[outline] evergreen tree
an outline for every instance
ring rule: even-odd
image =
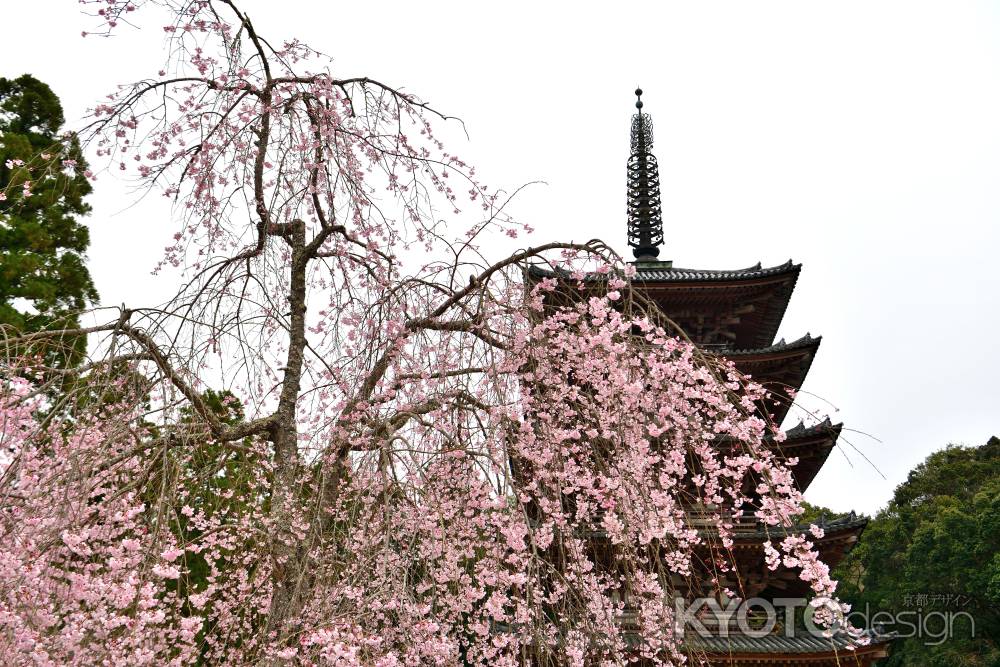
[[[71,328],[77,325],[77,313],[97,300],[98,296],[85,262],[85,254],[90,242],[88,230],[78,219],[91,211],[84,199],[92,190],[85,175],[86,165],[76,136],[58,134],[64,120],[61,102],[48,85],[27,74],[14,79],[0,78],[0,323],[19,331]],[[86,340],[78,335],[41,350],[49,364],[61,365],[79,360]]]
[[[905,613],[909,616],[889,629],[904,635],[914,634],[913,624],[922,629],[922,636],[902,637],[896,641],[885,666],[925,665],[931,667],[1000,667],[1000,613],[1000,481],[1000,439],[994,437],[981,447],[949,447],[931,455],[910,473],[907,480],[897,488],[892,500],[870,523],[857,546],[834,573],[841,582],[838,593],[858,611]],[[927,621],[918,625],[914,611]]]

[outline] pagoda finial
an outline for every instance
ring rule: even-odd
[[[653,146],[652,123],[649,115],[642,112],[641,88],[637,88],[635,92],[637,99],[635,105],[638,112],[632,116],[631,133],[631,155],[628,161],[627,171],[628,175],[627,195],[628,199],[628,241],[637,260],[655,260],[659,253],[659,247],[663,242],[663,237],[658,170],[656,159],[650,152]]]

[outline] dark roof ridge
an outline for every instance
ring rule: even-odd
[[[864,634],[871,643],[857,646],[855,640],[842,630],[829,637],[816,636],[806,631],[797,632],[792,636],[774,633],[761,636],[746,635],[742,633],[729,631],[724,635],[711,634],[706,636],[691,632],[685,633],[684,646],[712,654],[753,654],[820,654],[847,651],[849,646],[856,646],[856,650],[863,652],[878,650],[878,646],[895,638],[896,634],[891,632],[887,633],[877,628],[865,630]]]
[[[811,525],[815,524],[824,531],[823,538],[813,538],[818,543],[833,540],[836,536],[859,529],[863,531],[870,521],[870,517],[858,514],[852,510],[846,515],[829,519],[823,516],[811,523],[796,524],[788,527],[773,526],[761,527],[755,530],[737,533],[733,537],[742,541],[753,540],[773,539],[781,536],[794,535],[809,533]]]
[[[802,421],[792,428],[785,430],[785,434],[786,440],[796,438],[822,434],[832,431],[838,431],[842,429],[844,423],[833,424],[829,416],[827,416],[820,422],[808,426]]]
[[[785,440],[780,444],[784,444],[792,439],[803,438],[817,435],[832,434],[838,434],[844,425],[842,421],[836,424],[832,423],[831,419],[827,416],[822,421],[807,426],[801,421],[795,426],[789,429],[784,430]],[[729,442],[737,440],[731,436],[720,434],[714,438],[714,442]],[[765,436],[765,440],[769,442],[773,442],[773,435],[768,432]]]
[[[791,258],[784,263],[764,268],[760,262],[750,267],[729,270],[701,269],[674,267],[670,262],[635,262],[636,274],[634,280],[641,281],[656,281],[711,282],[723,280],[749,280],[792,272],[798,272],[801,268],[801,264],[795,264]]]
[[[832,435],[834,445],[844,425],[843,421],[833,424],[828,416],[823,421],[807,426],[802,421],[797,426],[784,430],[785,440],[775,443],[774,436],[770,433],[765,434],[764,439],[769,445],[790,446],[796,444],[792,441],[823,435]],[[715,437],[714,442],[725,444],[739,441],[731,436],[721,434]]]
[[[796,272],[801,269],[801,264],[797,264],[790,259],[782,264],[766,267],[759,262],[752,266],[738,269],[721,270],[674,267],[671,262],[633,262],[636,269],[635,281],[657,280],[676,281],[709,282],[721,280],[748,280],[791,272]],[[548,268],[533,263],[527,268],[530,274],[536,275],[569,277],[571,272],[558,267]],[[584,280],[601,281],[606,279],[607,274],[599,273],[587,273]]]
[[[822,336],[813,337],[808,332],[803,336],[790,342],[786,342],[783,338],[771,345],[757,348],[745,348],[733,349],[719,348],[708,350],[713,353],[726,357],[758,354],[800,349],[819,345],[822,340]]]

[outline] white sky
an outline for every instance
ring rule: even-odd
[[[541,179],[515,203],[516,216],[537,228],[534,241],[602,238],[626,252],[624,204],[629,122],[637,83],[655,126],[667,246],[661,256],[685,267],[731,268],[796,260],[805,266],[779,335],[793,340],[808,331],[825,338],[804,388],[839,408],[831,417],[874,438],[850,431],[806,495],[808,500],[840,510],[876,511],[913,466],[946,443],[981,444],[1000,429],[1000,273],[995,256],[1000,246],[1000,2],[899,2],[772,2],[548,3],[511,0],[501,3],[280,0],[243,1],[259,31],[277,41],[294,36],[335,57],[336,74],[369,75],[405,88],[465,121],[472,141],[450,148],[474,161],[486,183],[510,188]],[[70,124],[117,83],[156,73],[163,33],[154,28],[109,39],[80,38],[80,31],[92,26],[73,0],[5,1],[0,26],[0,77],[31,73],[51,85],[63,101]],[[165,208],[153,198],[134,206],[125,186],[105,174],[94,188],[90,266],[105,304],[159,302],[173,286],[149,273],[175,229]],[[886,480],[851,445],[871,460]]]

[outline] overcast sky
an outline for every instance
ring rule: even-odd
[[[473,160],[486,183],[509,188],[539,180],[514,203],[516,216],[536,227],[535,241],[602,238],[625,252],[625,167],[634,88],[639,84],[654,122],[666,241],[663,257],[682,267],[731,268],[796,260],[805,265],[779,335],[793,340],[808,331],[824,339],[804,389],[817,396],[808,403],[847,425],[841,444],[806,495],[808,500],[840,510],[876,511],[913,466],[947,443],[981,444],[1000,430],[1000,266],[1000,2],[825,2],[549,3],[508,0],[502,3],[281,0],[243,1],[258,31],[278,42],[294,35],[335,58],[336,75],[369,75],[405,88],[465,121],[470,139],[455,151]],[[62,99],[71,125],[113,85],[157,72],[163,34],[154,28],[106,39],[79,37],[91,25],[74,0],[5,1],[0,26],[0,77],[30,73],[50,84]],[[102,175],[92,198],[90,267],[105,304],[159,302],[173,286],[149,273],[176,228],[156,198],[140,202],[110,175]]]

